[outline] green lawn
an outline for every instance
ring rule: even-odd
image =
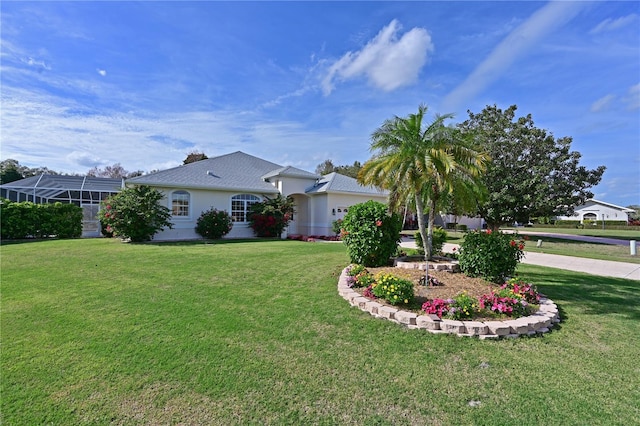
[[[537,233],[550,233],[561,234],[578,235],[599,237],[620,239],[623,240],[637,240],[640,242],[640,227],[629,227],[629,230],[613,230],[598,228],[577,229],[575,228],[536,228],[534,227],[526,228],[504,228],[507,229]]]
[[[541,337],[491,341],[430,334],[376,319],[350,306],[336,293],[337,276],[348,261],[343,244],[278,241],[132,245],[106,239],[14,243],[1,246],[1,423],[9,425],[142,424],[290,424],[571,425],[636,425],[640,416],[640,336],[637,332],[640,315],[639,282],[598,277],[524,265],[518,271],[559,304],[564,320],[558,329]]]

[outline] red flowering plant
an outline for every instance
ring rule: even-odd
[[[292,197],[282,197],[279,193],[278,196],[272,199],[268,199],[262,202],[253,204],[250,208],[248,215],[249,224],[258,237],[280,237],[290,222],[293,218],[294,210],[294,202]]]
[[[527,301],[516,294],[511,289],[505,288],[500,288],[502,289],[492,291],[491,294],[480,296],[479,303],[480,308],[499,314],[503,314],[512,317],[518,317],[528,315],[531,311],[530,305]]]
[[[446,300],[437,298],[432,300],[427,300],[422,306],[422,310],[427,314],[434,314],[441,318],[448,313],[452,303],[454,302],[453,299],[448,299]]]

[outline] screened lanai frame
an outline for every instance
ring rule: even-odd
[[[71,176],[43,174],[4,184],[0,186],[0,196],[9,200],[17,202],[28,201],[38,204],[43,204],[59,202],[75,204],[79,206],[90,204],[98,204],[110,196],[119,192],[124,188],[124,179],[116,178],[101,178],[85,176]]]

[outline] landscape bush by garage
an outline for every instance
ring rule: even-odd
[[[372,200],[352,206],[349,210],[342,223],[343,229],[341,236],[347,247],[351,262],[373,267],[385,265],[396,251],[403,222],[398,214],[388,214],[387,207],[383,204]]]
[[[8,200],[3,200],[0,204],[0,234],[3,239],[46,238],[79,238],[82,233],[82,208],[73,204],[64,204],[59,202],[52,204],[35,204],[31,202],[12,202]]]

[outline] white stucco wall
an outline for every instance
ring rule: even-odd
[[[311,197],[312,201],[312,209],[313,211],[310,235],[322,235],[333,236],[332,225],[335,220],[344,218],[346,213],[344,210],[349,208],[354,205],[371,200],[387,204],[387,196],[378,196],[362,195],[351,193],[332,193],[328,194],[316,194]]]
[[[186,190],[190,195],[190,215],[187,217],[172,217],[173,229],[165,229],[159,232],[154,236],[154,240],[160,241],[167,240],[178,240],[197,239],[202,238],[195,231],[196,222],[202,212],[208,210],[213,207],[219,210],[226,210],[229,214],[231,211],[231,197],[245,192],[231,192],[211,191],[190,189]],[[223,238],[250,238],[254,237],[253,230],[249,227],[247,223],[234,223],[233,230]],[[185,191],[185,189],[171,188],[156,188],[166,195],[161,202],[167,208],[171,209],[171,194],[175,191]],[[263,199],[261,194],[253,193],[260,198]]]

